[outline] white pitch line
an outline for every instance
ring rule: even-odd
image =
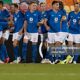
[[[51,73],[0,73],[0,75],[8,75],[6,76],[10,75],[14,76],[17,75],[30,76],[28,75],[33,76],[80,76],[80,74],[78,73],[53,73],[55,74]]]

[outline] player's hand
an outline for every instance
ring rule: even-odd
[[[44,24],[44,20],[41,20],[38,24],[39,27]]]
[[[8,24],[10,27],[13,27],[14,24],[13,21],[9,21]]]
[[[46,26],[46,30],[49,31],[50,29],[50,27],[48,26]]]
[[[39,28],[43,23],[41,22],[39,22],[38,24]]]
[[[45,23],[42,21],[38,23],[38,25],[39,27]]]
[[[24,33],[20,31],[19,34],[20,35],[22,35]]]
[[[62,16],[62,19],[60,20],[65,21],[67,19],[66,16]]]

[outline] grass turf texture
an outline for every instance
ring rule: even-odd
[[[57,65],[45,64],[0,64],[0,80],[80,80],[80,65],[79,64],[73,65],[74,64],[69,64],[65,65],[67,64],[62,65],[58,64]]]

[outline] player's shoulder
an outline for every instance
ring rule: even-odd
[[[23,12],[19,10],[19,14],[21,15],[25,15],[24,14]]]
[[[74,15],[74,11],[72,11],[68,13],[68,16],[73,16]]]
[[[44,15],[48,15],[47,9],[44,14]]]
[[[28,9],[25,13],[25,15],[30,14],[30,11]]]
[[[80,12],[79,10],[79,14],[80,16]]]
[[[25,16],[25,14],[21,11],[19,11],[19,14],[21,18],[24,18]]]
[[[50,13],[54,10],[51,9],[46,11],[48,12],[46,13]]]
[[[48,14],[47,10],[43,12],[41,11],[39,12],[43,15],[47,15]]]
[[[10,12],[6,9],[1,10],[4,12]]]
[[[64,9],[60,9],[59,12],[62,13],[66,13],[66,10]]]
[[[40,14],[42,13],[38,10],[35,10],[34,13],[36,14]]]
[[[22,14],[23,13],[19,10],[18,14]]]
[[[74,11],[70,11],[72,12],[69,12],[69,14],[74,14]]]
[[[51,9],[47,11],[47,14],[51,16],[52,15],[54,14],[54,11]]]
[[[1,11],[4,12],[2,13],[9,14],[9,11],[6,9],[5,9]]]

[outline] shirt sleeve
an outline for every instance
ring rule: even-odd
[[[10,14],[8,10],[5,10],[5,13],[7,18],[10,17]]]
[[[0,22],[0,25],[3,26],[8,26],[8,22]]]
[[[8,22],[0,22],[0,30],[2,30],[8,26]]]

